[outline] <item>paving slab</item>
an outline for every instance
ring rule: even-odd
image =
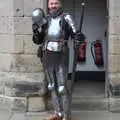
[[[120,120],[120,113],[113,113],[106,111],[73,111],[72,114],[73,115],[72,120]],[[39,112],[41,113],[37,112],[39,113],[16,113],[12,114],[12,115],[11,119],[8,120],[10,120],[44,120],[49,114],[49,112]],[[7,116],[6,119],[0,119],[1,120],[7,120],[9,119],[8,118]]]

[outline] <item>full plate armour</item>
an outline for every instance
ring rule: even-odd
[[[54,17],[48,17],[48,23],[47,28],[45,31],[45,39],[43,45],[43,66],[48,82],[48,89],[51,90],[51,93],[53,105],[56,114],[57,114],[63,117],[66,117],[71,116],[71,103],[69,89],[67,81],[68,75],[69,54],[69,51],[67,43],[68,41],[66,38],[66,34],[65,29],[68,28],[66,29],[70,28],[71,31],[70,32],[68,35],[70,36],[75,34],[76,32],[76,27],[73,21],[71,16],[68,14],[66,14],[62,13],[62,14],[53,18]],[[68,25],[63,28],[63,26],[64,22],[68,23],[66,24]]]

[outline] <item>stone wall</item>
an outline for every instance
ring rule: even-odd
[[[45,109],[44,97],[46,90],[43,70],[39,58],[37,58],[36,53],[38,46],[32,43],[32,31],[31,27],[32,23],[31,19],[31,15],[33,8],[40,7],[46,10],[46,0],[0,0],[0,95],[1,103],[4,99],[4,103],[12,105],[11,110],[32,111],[44,111]],[[109,102],[109,106],[111,111],[120,111],[120,74],[120,18],[120,0],[108,0],[108,7],[109,13],[108,20],[109,18],[108,37],[108,55],[107,74],[108,82]]]
[[[120,101],[119,103],[120,99],[120,0],[109,0],[109,5],[108,3],[109,11],[109,26],[108,43],[108,72],[109,88],[107,88],[111,91],[109,91],[110,99],[110,110],[113,111],[120,111]]]
[[[37,59],[36,53],[38,46],[32,43],[32,31],[31,26],[32,28],[31,14],[33,9],[37,7],[40,7],[46,10],[46,0],[1,0],[0,3],[0,97],[5,99],[3,100],[6,101],[11,101],[12,106],[12,110],[33,111],[41,111],[45,110],[44,97],[44,96],[46,92],[45,86],[44,75],[42,68],[41,62],[40,61],[38,57]],[[34,94],[37,97],[33,97]],[[34,103],[33,105],[33,101],[37,101]]]

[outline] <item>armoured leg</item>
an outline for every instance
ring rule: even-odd
[[[68,75],[68,60],[69,56],[68,58],[68,53],[64,54],[61,54],[61,58],[58,65],[57,66],[57,77],[58,83],[59,87],[58,85],[58,90],[59,94],[61,97],[63,112],[63,117],[66,119],[71,118],[71,105],[70,101],[71,102],[70,98],[70,94],[69,93],[67,81]]]
[[[53,106],[55,113],[56,114],[60,116],[61,116],[61,106],[60,97],[58,93],[58,85],[56,76],[55,65],[56,64],[58,63],[56,62],[57,63],[54,62],[58,60],[57,59],[57,54],[51,53],[53,54],[47,54],[46,67],[46,73],[48,81],[48,88],[51,92],[51,94]]]

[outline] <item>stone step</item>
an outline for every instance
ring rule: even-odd
[[[72,109],[75,110],[107,110],[108,108],[108,99],[103,97],[73,97],[72,104]]]
[[[73,97],[72,102],[72,110],[107,110],[108,108],[108,99],[103,97]],[[52,105],[51,100],[48,100],[48,109],[51,109],[52,107]]]
[[[119,120],[120,118],[120,114],[118,113],[112,113],[108,111],[105,110],[101,111],[97,110],[99,111],[87,111],[73,110],[72,113],[72,120]],[[41,112],[36,113],[30,112],[28,113],[12,113],[11,117],[9,118],[11,119],[1,119],[4,120],[45,120],[45,119],[49,114],[48,112],[44,112],[40,113]]]

